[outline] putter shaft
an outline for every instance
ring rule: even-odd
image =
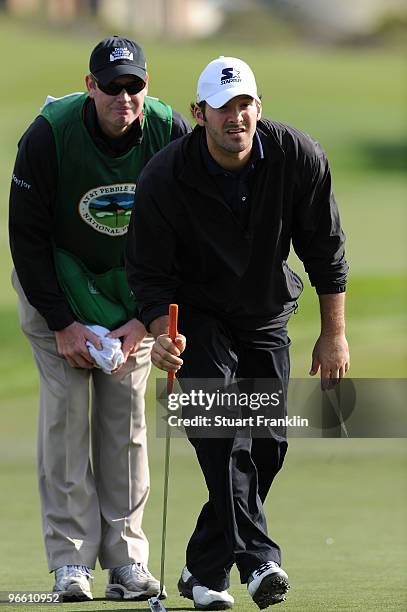
[[[168,504],[169,472],[169,467],[171,439],[169,425],[167,419],[166,434],[165,457],[164,480],[163,503],[162,538],[161,547],[160,589],[159,597],[149,598],[148,603],[152,612],[167,612],[159,598],[162,594],[164,589],[165,561],[166,545],[167,512]],[[170,304],[169,309],[169,336],[174,343],[177,334],[178,314],[178,306],[175,304]],[[175,372],[169,372],[167,378],[167,396],[172,393],[175,376]]]

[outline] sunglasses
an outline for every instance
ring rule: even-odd
[[[139,79],[132,80],[131,82],[123,84],[112,82],[106,85],[103,85],[92,75],[99,89],[104,93],[110,96],[116,96],[120,94],[124,88],[129,95],[134,95],[140,92],[145,88],[146,84],[143,80]]]

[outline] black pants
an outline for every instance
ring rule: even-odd
[[[282,466],[287,448],[286,440],[271,436],[262,438],[249,437],[220,438],[191,438],[209,491],[209,499],[202,509],[187,548],[186,561],[188,569],[202,584],[218,591],[226,589],[229,585],[230,568],[236,563],[242,583],[246,582],[251,572],[265,561],[275,561],[280,564],[280,547],[268,536],[263,504],[275,476]],[[244,323],[231,320],[222,320],[187,306],[180,306],[179,331],[187,337],[187,348],[182,356],[184,364],[179,373],[180,382],[183,387],[183,379],[210,378],[222,379],[225,385],[232,384],[235,378],[277,378],[288,383],[289,371],[289,340],[285,326],[275,329],[270,322]]]

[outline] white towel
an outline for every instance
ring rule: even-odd
[[[97,350],[90,340],[85,341],[90,354],[96,363],[97,366],[104,372],[109,375],[121,365],[125,362],[124,355],[121,349],[121,341],[118,339],[107,337],[110,330],[102,326],[96,325],[86,325],[87,328],[100,337],[102,345],[102,350]]]

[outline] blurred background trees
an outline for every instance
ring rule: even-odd
[[[36,16],[53,24],[68,25],[80,24],[89,19],[105,26],[125,29],[130,33],[154,38],[189,39],[220,35],[230,38],[252,39],[258,42],[269,40],[271,35],[276,42],[289,41],[296,38],[309,43],[365,45],[399,43],[406,39],[407,27],[407,0],[253,0],[249,1],[235,0],[0,0],[0,10],[16,16],[32,18]]]

